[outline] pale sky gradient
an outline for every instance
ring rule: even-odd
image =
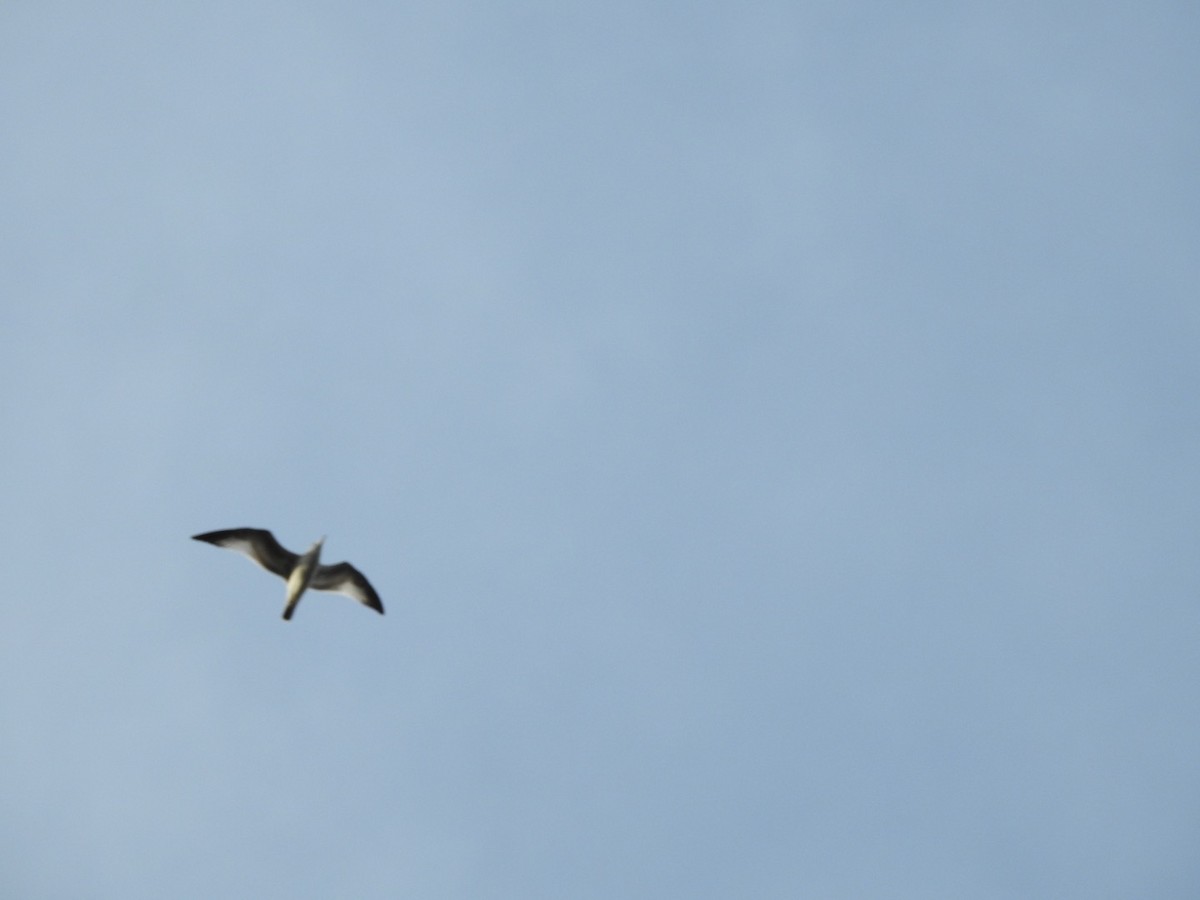
[[[241,2],[6,3],[0,9],[0,453],[5,589],[0,596],[0,895],[17,898],[638,898],[1193,899],[1200,895],[1200,206],[1200,9],[1189,3],[837,3]],[[314,595],[284,624],[282,581],[188,536],[236,526],[266,527],[297,552],[326,533],[326,561],[351,560],[373,581],[389,611],[383,619],[333,595]]]

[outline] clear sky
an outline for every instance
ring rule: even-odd
[[[46,2],[0,5],[0,449],[5,590],[0,595],[0,895],[16,898],[914,898],[1180,898],[1200,896],[1200,206],[1200,13],[1194,3],[477,2]],[[282,581],[189,535],[238,525],[270,528],[293,551],[326,534],[325,560],[349,559],[370,577],[389,610],[383,619],[337,595],[311,595],[285,624]]]

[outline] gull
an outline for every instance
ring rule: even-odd
[[[345,594],[382,615],[384,608],[378,595],[364,576],[348,562],[342,562],[330,565],[321,565],[318,560],[325,537],[319,538],[302,556],[290,552],[279,543],[269,530],[251,528],[237,528],[194,535],[193,539],[242,553],[268,571],[285,579],[287,583],[286,604],[281,618],[290,620],[305,590],[310,589]]]

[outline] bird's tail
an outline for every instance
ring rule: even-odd
[[[285,607],[281,617],[285,620],[289,620],[292,618],[295,609],[298,604],[294,603],[288,603]]]

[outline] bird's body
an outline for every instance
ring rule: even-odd
[[[319,567],[320,552],[324,541],[324,537],[312,545],[310,549],[300,557],[287,579],[287,591],[285,608],[283,614],[285,621],[290,619],[302,595],[310,585]]]
[[[343,562],[331,565],[321,565],[319,560],[324,537],[314,543],[304,554],[298,555],[286,550],[269,531],[261,529],[241,528],[194,535],[193,539],[243,553],[263,568],[285,579],[287,583],[286,598],[283,619],[290,620],[302,596],[308,588],[345,594],[383,615],[384,608],[377,594],[365,577],[349,563]]]

